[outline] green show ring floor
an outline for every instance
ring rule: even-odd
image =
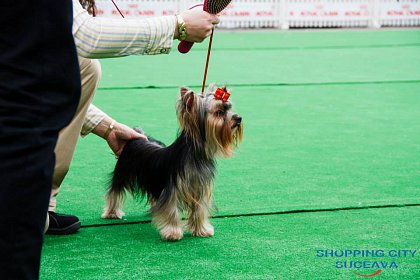
[[[211,238],[196,238],[186,234],[181,241],[173,243],[160,241],[158,232],[149,224],[139,224],[84,228],[76,235],[47,237],[44,245],[41,279],[48,280],[95,279],[99,280],[140,279],[204,279],[365,279],[354,275],[354,273],[371,274],[378,269],[371,269],[373,262],[395,262],[398,268],[384,268],[377,279],[417,279],[420,275],[420,264],[418,255],[420,227],[419,219],[420,207],[395,208],[274,215],[212,219],[215,229],[215,236]],[[385,257],[355,257],[317,256],[319,250],[323,251],[360,250],[374,250],[380,256],[379,250],[384,250]],[[367,269],[337,268],[336,262],[342,262],[337,266],[342,266],[345,260],[350,267],[350,261],[357,262],[368,261]],[[390,257],[386,255],[392,250],[418,250],[413,257]]]
[[[231,159],[219,159],[214,198],[218,211],[214,213],[215,237],[206,239],[193,238],[188,235],[179,243],[164,243],[150,224],[145,203],[127,199],[125,220],[104,220],[100,218],[107,182],[116,160],[103,140],[91,135],[79,141],[70,171],[63,184],[58,200],[57,212],[77,215],[83,221],[80,233],[70,236],[46,236],[40,279],[359,279],[352,269],[339,269],[334,266],[337,259],[316,257],[316,250],[349,249],[415,250],[419,248],[420,148],[420,29],[406,30],[342,30],[283,32],[230,32],[216,31],[207,82],[216,82],[230,87],[235,110],[243,117],[245,128],[244,141]],[[146,132],[168,144],[175,139],[178,126],[175,114],[175,107],[179,86],[188,85],[199,91],[202,80],[207,43],[195,45],[189,55],[181,55],[174,49],[170,55],[101,60],[103,75],[94,103],[118,121],[131,126],[141,126]],[[420,279],[419,258],[386,258],[382,261],[396,261],[399,269],[384,269],[376,279]],[[355,272],[373,273],[376,269],[366,269]]]
[[[305,209],[323,209],[419,203],[420,191],[418,186],[420,165],[418,158],[420,151],[420,126],[419,96],[420,84],[403,83],[387,85],[378,84],[366,85],[341,85],[292,87],[262,87],[233,89],[232,96],[234,107],[244,118],[245,138],[233,158],[218,160],[214,199],[218,209],[217,216],[290,211]],[[58,198],[58,212],[77,214],[85,225],[120,222],[100,219],[107,181],[116,161],[103,139],[90,135],[78,143],[73,164]],[[169,144],[175,137],[178,127],[174,108],[178,90],[154,89],[132,90],[99,91],[94,102],[119,121],[131,126],[140,126],[149,134]],[[149,219],[145,203],[128,198],[125,209],[127,222]],[[257,97],[255,91],[262,92]]]
[[[351,31],[273,32],[250,33],[246,32],[233,33],[229,32],[216,32],[209,67],[207,81],[235,86],[240,85],[330,83],[366,82],[377,81],[403,81],[420,80],[420,41],[420,29],[404,31],[371,31],[367,30]],[[115,59],[102,59],[103,75],[100,87],[106,89],[137,87],[158,87],[201,86],[204,72],[207,42],[196,44],[189,54],[181,54],[175,49],[168,55],[131,57]]]

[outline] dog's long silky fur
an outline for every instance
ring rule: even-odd
[[[171,146],[165,147],[162,143],[151,138],[148,141],[142,138],[129,141],[126,145],[122,153],[117,162],[113,175],[110,190],[117,193],[122,194],[127,191],[136,197],[147,195],[149,199],[155,202],[151,210],[153,213],[167,203],[175,189],[192,193],[198,192],[202,191],[201,186],[210,184],[214,176],[215,164],[214,160],[203,157],[205,153],[204,147],[196,147],[184,132],[181,133]],[[184,189],[187,187],[193,188],[195,184],[194,180],[200,180],[201,185],[199,189]],[[183,210],[188,210],[188,205],[184,205]],[[180,182],[189,182],[193,184],[180,184]],[[199,174],[199,178],[195,178],[194,174]]]
[[[107,202],[102,218],[119,218],[123,217],[122,206],[126,191],[135,197],[146,196],[150,203],[154,222],[164,240],[179,240],[183,235],[180,212],[187,212],[188,218],[186,226],[194,236],[211,236],[215,233],[208,219],[211,211],[212,183],[215,173],[215,157],[219,155],[227,157],[232,154],[232,146],[236,146],[242,138],[242,130],[241,117],[229,111],[232,106],[230,102],[223,102],[214,98],[213,94],[197,95],[183,87],[177,105],[177,114],[180,125],[180,131],[176,140],[168,147],[153,138],[147,140],[142,138],[129,141],[125,146],[117,162],[106,197]]]

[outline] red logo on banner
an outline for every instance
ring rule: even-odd
[[[162,13],[163,16],[169,15],[173,15],[177,13],[173,10],[163,10]]]
[[[137,15],[142,16],[153,16],[155,15],[155,11],[151,10],[138,10],[137,13]]]
[[[125,16],[130,16],[130,14],[131,14],[129,10],[121,10],[120,8],[121,13]],[[120,15],[120,13],[116,10],[112,10],[112,15]]]
[[[361,16],[361,12],[357,11],[346,11],[345,14],[345,16]]]
[[[250,16],[250,12],[248,11],[235,11],[230,15],[234,16],[238,16],[242,17],[246,16]]]
[[[271,11],[258,11],[257,13],[256,11],[256,16],[273,16],[273,12]]]
[[[394,15],[404,15],[403,11],[389,11],[388,10],[387,15],[393,16]]]

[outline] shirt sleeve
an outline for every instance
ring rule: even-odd
[[[84,137],[88,135],[107,115],[102,111],[98,108],[92,104],[91,103],[87,111],[81,131],[81,136]]]
[[[144,55],[165,54],[169,53],[173,45],[173,37],[177,23],[176,16],[165,16],[139,20],[133,19],[120,19],[93,17],[82,7],[78,0],[73,0],[73,32],[78,54],[84,57],[91,58],[104,58],[117,57],[131,55]]]

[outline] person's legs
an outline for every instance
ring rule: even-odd
[[[52,173],[54,165],[54,156],[53,151],[56,139],[52,133],[48,138],[43,135],[42,130],[38,133],[26,132],[13,133],[14,128],[2,126],[0,130],[1,137],[0,142],[0,178],[1,182],[0,195],[0,207],[1,211],[0,224],[0,279],[36,279],[38,272],[45,218],[50,190],[44,186],[52,183]],[[7,135],[13,135],[10,139]],[[0,118],[0,122],[4,119]]]
[[[50,196],[49,211],[51,212],[55,212],[57,203],[56,200],[60,187],[69,169],[86,113],[96,90],[101,76],[101,69],[99,61],[85,58],[79,57],[79,62],[82,85],[82,92],[79,104],[74,117],[69,125],[60,131],[59,136],[55,150],[56,162],[54,172],[51,197]],[[75,216],[55,214],[50,213],[50,229],[46,233],[57,234],[65,234],[72,233],[78,230],[80,224],[70,227],[74,223],[79,221]]]
[[[72,25],[72,2],[68,0],[61,1],[43,0],[35,1],[27,0],[0,2],[2,13],[0,20],[0,177],[0,279],[38,279],[41,251],[43,239],[43,232],[51,187],[54,164],[54,150],[59,130],[68,124],[75,111],[80,93],[80,81],[75,48],[71,31]]]

